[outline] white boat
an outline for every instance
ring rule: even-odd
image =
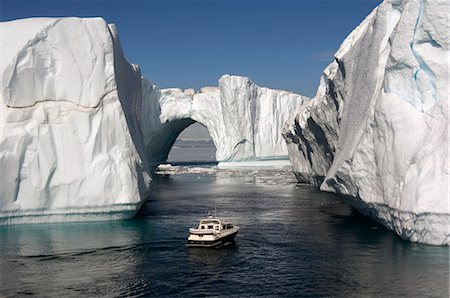
[[[191,247],[214,247],[225,246],[229,244],[233,243],[234,239],[239,231],[239,227],[231,225],[231,222],[216,218],[210,215],[207,219],[201,219],[198,228],[189,228],[189,236],[186,243],[186,246]]]

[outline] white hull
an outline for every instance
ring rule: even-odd
[[[219,247],[229,245],[233,242],[239,230],[238,226],[223,233],[209,234],[190,234],[186,243],[186,246],[191,247]]]

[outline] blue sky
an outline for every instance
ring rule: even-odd
[[[208,85],[217,85],[218,78],[225,73],[248,76],[259,85],[280,89],[284,89],[310,96],[314,95],[322,72],[343,40],[381,0],[354,0],[254,1],[250,0],[244,1],[233,0],[223,1],[155,1],[133,0],[129,1],[111,0],[43,1],[1,0],[0,15],[2,21],[34,16],[101,16],[117,26],[125,54],[130,61],[141,66],[142,73],[154,83],[162,87],[198,88]]]
[[[48,1],[34,0],[0,0],[0,17],[2,21],[35,16],[78,16],[83,17],[102,16],[107,22],[116,24],[125,54],[129,61],[141,65],[142,74],[161,87],[174,87],[199,89],[203,86],[214,86],[221,75],[226,73],[249,76],[257,85],[288,90],[312,97],[316,91],[322,71],[333,60],[333,54],[347,35],[360,23],[381,0],[280,0],[264,1],[248,0],[244,1],[234,0],[198,1],[106,0]],[[191,126],[180,135],[179,139],[210,139],[206,129],[197,124]]]

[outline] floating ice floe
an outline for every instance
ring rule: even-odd
[[[190,175],[199,174],[203,175],[197,177],[200,179],[205,176],[210,176],[216,179],[216,182],[220,183],[222,181],[229,182],[229,179],[239,181],[237,182],[245,181],[245,183],[272,185],[290,185],[298,183],[293,173],[288,169],[263,168],[257,169],[248,168],[230,169],[223,169],[215,166],[211,167],[174,166],[167,164],[161,164],[155,169],[155,174],[160,175]]]

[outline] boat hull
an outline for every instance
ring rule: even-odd
[[[222,237],[217,237],[216,239],[208,240],[194,240],[188,239],[186,243],[187,248],[188,247],[197,247],[212,248],[226,246],[233,243],[236,236],[238,232],[238,230],[234,232],[229,234]]]

